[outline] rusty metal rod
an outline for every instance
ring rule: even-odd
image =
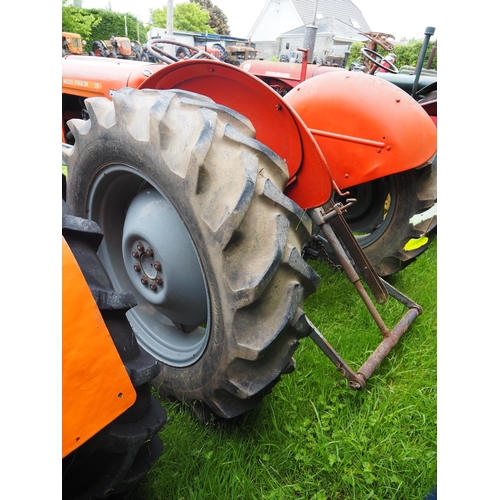
[[[395,327],[390,334],[391,335],[386,336],[380,344],[357,372],[358,375],[363,377],[365,381],[369,378],[398,342],[399,340],[413,322],[420,314],[418,310],[412,307],[405,315]]]
[[[331,227],[326,223],[321,224],[321,228],[331,246],[333,251],[338,259],[348,278],[355,287],[357,291],[370,313],[378,327],[384,337],[388,335],[390,332],[362,284],[359,276],[356,271],[343,247]],[[318,217],[313,221],[318,223]],[[313,213],[317,213],[315,210]]]
[[[364,388],[368,379],[387,356],[417,317],[422,313],[422,307],[380,278],[382,285],[386,287],[388,294],[409,309],[391,332],[387,327],[364,288],[357,273],[342,244],[331,227],[325,221],[321,213],[317,209],[308,211],[313,221],[319,226],[332,248],[344,271],[358,292],[382,334],[384,339],[356,373],[348,365],[307,318],[307,328],[312,339],[328,357],[347,380],[351,389],[358,390]]]

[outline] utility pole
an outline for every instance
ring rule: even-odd
[[[173,0],[167,0],[167,13],[166,18],[167,24],[167,37],[166,35],[167,40],[175,40],[173,33]],[[171,55],[175,56],[175,47],[169,43],[164,49]]]

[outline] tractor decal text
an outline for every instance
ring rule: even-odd
[[[102,84],[97,82],[92,82],[80,80],[73,79],[63,78],[63,84],[68,85],[76,86],[79,87],[83,87],[91,89],[95,89],[99,90],[102,89]]]

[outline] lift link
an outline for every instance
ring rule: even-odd
[[[347,380],[350,388],[354,390],[359,390],[365,388],[368,379],[387,356],[413,322],[423,312],[421,307],[377,275],[347,224],[343,216],[344,205],[337,203],[326,213],[321,209],[308,210],[308,214],[320,229],[330,245],[336,258],[361,297],[383,336],[383,340],[358,371],[354,372],[310,321],[306,318],[310,337],[328,357]],[[379,304],[384,304],[389,295],[409,309],[392,331],[387,327],[364,287],[351,260],[351,258],[374,295]]]

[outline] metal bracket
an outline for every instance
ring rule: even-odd
[[[326,214],[318,209],[308,211],[313,221],[322,231],[344,271],[353,284],[378,327],[383,337],[382,341],[376,349],[357,372],[353,371],[308,319],[306,319],[310,329],[309,334],[313,340],[348,380],[350,389],[358,390],[364,388],[368,379],[387,356],[412,323],[422,312],[422,308],[417,304],[397,290],[377,275],[349,228],[342,214],[343,205],[337,204],[334,208],[335,212],[330,211]],[[360,279],[346,251],[347,250],[379,303],[384,303],[389,295],[409,309],[392,331],[388,328],[369,296]],[[340,242],[338,235],[342,238]]]

